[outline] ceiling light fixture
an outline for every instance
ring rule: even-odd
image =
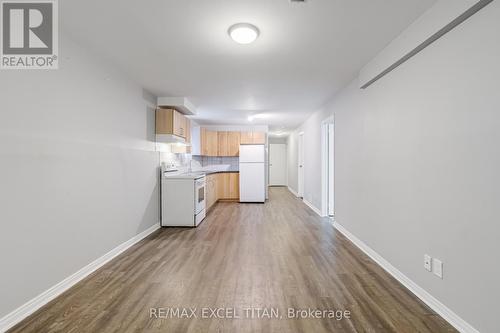
[[[228,28],[228,32],[229,36],[236,42],[240,44],[249,44],[255,41],[259,35],[259,29],[255,26],[251,24],[247,23],[237,23]]]
[[[252,122],[255,119],[264,119],[269,117],[269,115],[267,114],[254,114],[249,116],[248,117],[248,121]]]

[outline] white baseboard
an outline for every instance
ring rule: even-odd
[[[303,202],[317,214],[321,217],[323,217],[320,210],[311,203],[305,199],[302,199]],[[294,195],[297,197],[299,197],[298,193],[288,186],[287,185],[288,190]]]
[[[479,333],[479,331],[477,330],[434,297],[410,279],[380,255],[346,229],[336,221],[333,222],[334,227],[386,271],[390,274],[432,309],[458,330],[459,332],[466,333]]]
[[[287,187],[289,191],[297,197],[298,197],[298,193],[288,186],[289,187]]]
[[[303,199],[303,202],[310,208],[318,215],[321,217],[323,217],[322,213],[321,213],[320,209],[319,209],[316,207],[310,202],[305,199]]]
[[[135,244],[161,227],[159,222],[118,246],[65,279],[39,295],[34,298],[0,319],[0,332],[4,332],[18,323],[52,300],[77,283],[89,275]]]

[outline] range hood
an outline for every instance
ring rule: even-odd
[[[175,109],[186,115],[196,115],[196,109],[194,105],[190,102],[188,98],[184,97],[157,97],[157,106],[160,108],[170,108]]]

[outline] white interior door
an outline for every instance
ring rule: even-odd
[[[303,198],[304,194],[304,135],[302,132],[298,137],[298,196]]]
[[[270,144],[269,151],[269,170],[270,176],[269,185],[274,186],[284,186],[287,184],[286,177],[287,172],[286,157],[286,144]]]

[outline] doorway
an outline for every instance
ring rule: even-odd
[[[334,218],[335,213],[334,182],[334,119],[333,115],[322,122],[322,215]]]
[[[298,136],[298,187],[297,191],[298,197],[303,198],[304,196],[304,134],[302,131]]]
[[[287,148],[286,144],[269,144],[269,186],[287,186]]]

